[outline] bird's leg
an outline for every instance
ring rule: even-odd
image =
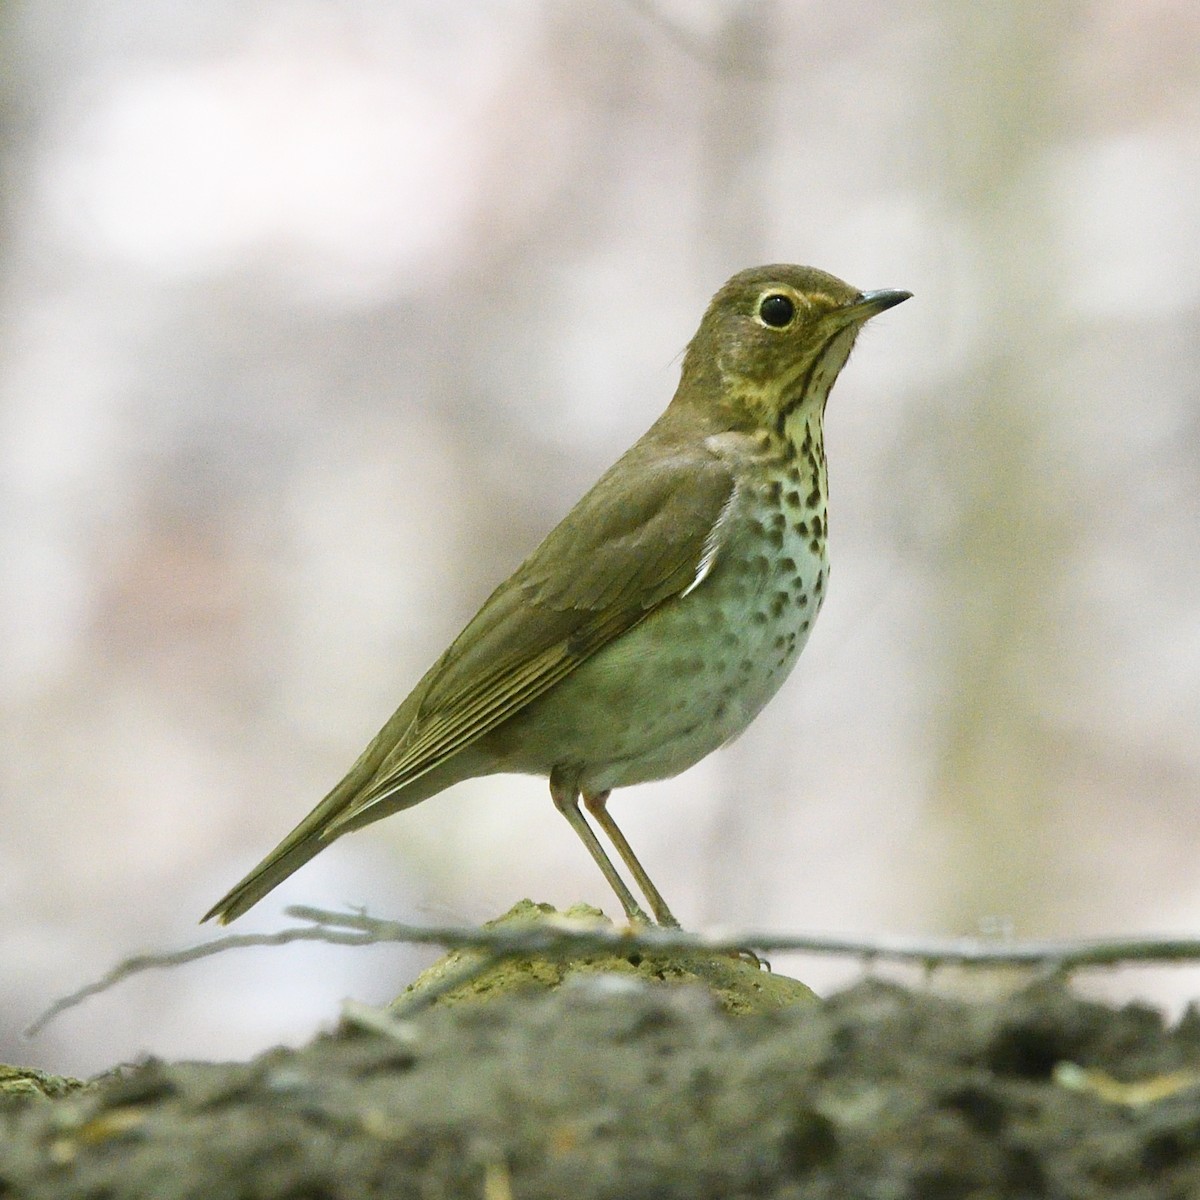
[[[593,795],[582,793],[583,804],[615,847],[647,899],[659,925],[668,928],[682,928],[669,909],[664,899],[633,852],[632,848],[607,809],[607,801],[611,792],[605,791]],[[760,969],[770,970],[770,963],[748,948],[743,948],[731,955]]]
[[[550,790],[556,808],[566,819],[586,847],[620,901],[630,922],[651,923],[650,919],[641,907],[607,855],[595,834],[586,821],[579,809],[580,792],[573,783],[566,783],[558,772],[554,770],[550,777]],[[646,893],[652,902],[657,893]]]
[[[584,805],[616,849],[649,903],[658,925],[671,928],[680,928],[679,923],[674,917],[663,898],[634,853],[632,848],[607,809],[607,802],[610,792],[606,790],[595,794],[582,793]]]

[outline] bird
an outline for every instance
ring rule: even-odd
[[[676,776],[743,732],[792,671],[828,591],[828,490],[823,423],[827,398],[865,322],[911,297],[903,290],[862,291],[815,267],[778,264],[741,270],[716,291],[684,353],[677,390],[666,410],[497,589],[419,682],[337,785],[284,839],[201,919],[230,923],[338,837],[421,802],[466,779],[507,772],[547,777],[553,804],[582,841],[633,923],[652,923],[581,810],[580,803],[616,851],[660,926],[680,926],[607,808],[613,789]]]

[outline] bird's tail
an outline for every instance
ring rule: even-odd
[[[291,835],[265,858],[204,915],[202,923],[217,917],[220,924],[225,925],[238,918],[329,843],[317,833],[302,834],[299,826]]]
[[[489,774],[496,770],[495,763],[475,746],[469,746],[384,797],[358,808],[357,801],[370,798],[379,775],[386,775],[387,746],[395,745],[391,730],[386,727],[355,764],[347,775],[282,842],[205,914],[201,922],[216,918],[224,926],[240,916],[321,850],[342,835],[414,805],[467,778]]]
[[[452,760],[405,785],[382,801],[365,809],[359,819],[349,818],[358,800],[368,793],[411,723],[415,709],[415,694],[397,711],[333,790],[285,837],[283,841],[204,915],[202,922],[215,918],[224,925],[236,919],[336,838],[349,831],[417,803],[473,772],[457,768]]]
[[[338,836],[328,831],[328,826],[348,808],[369,783],[378,765],[372,752],[373,742],[343,779],[261,862],[206,913],[201,922],[216,918],[224,925],[239,917]]]

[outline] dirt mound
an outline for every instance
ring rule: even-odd
[[[868,982],[824,1002],[731,1018],[697,987],[667,988],[601,974],[552,992],[428,1010],[408,1020],[373,1011],[298,1050],[276,1049],[247,1064],[144,1063],[65,1099],[12,1101],[0,1116],[0,1197],[307,1198],[470,1196],[493,1200],[740,1197],[837,1198],[1121,1197],[1166,1200],[1200,1197],[1200,1020],[1190,1014],[1172,1030],[1145,1007],[1113,1011],[1046,984],[995,1003],[967,1003]]]

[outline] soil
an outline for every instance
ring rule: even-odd
[[[1122,1197],[1128,1200],[1194,1200],[1200,1196],[1200,1017],[1190,1011],[1173,1028],[1144,1006],[1115,1010],[1077,997],[1061,984],[1042,983],[998,1000],[969,1002],[871,981],[819,1002],[799,984],[792,1003],[780,992],[757,1012],[734,1012],[688,971],[636,960],[621,971],[557,972],[541,992],[522,987],[416,1011],[349,1009],[338,1029],[299,1049],[273,1049],[249,1063],[142,1062],[72,1091],[64,1081],[24,1076],[0,1103],[0,1198],[273,1200],[468,1197],[490,1200],[774,1198],[778,1200],[965,1200]]]

